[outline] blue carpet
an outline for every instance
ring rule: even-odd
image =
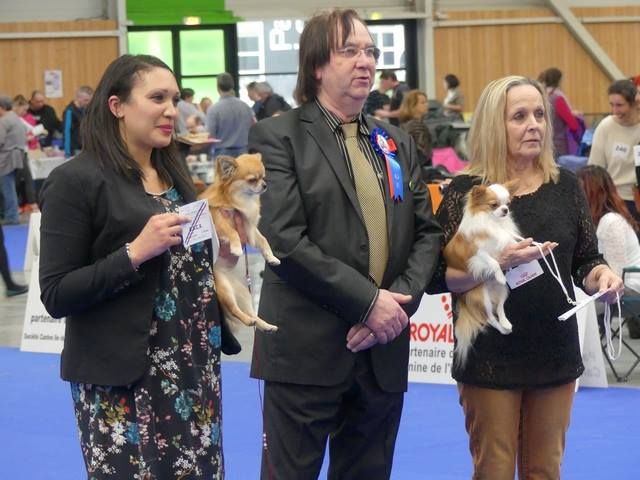
[[[84,476],[68,385],[58,379],[58,355],[23,353],[15,349],[0,348],[0,477],[15,480],[40,480],[80,479]],[[563,469],[563,480],[639,479],[637,458],[640,441],[640,391],[629,389],[581,389],[576,398]],[[467,440],[455,386],[412,384],[407,396],[396,450],[393,479],[404,480],[460,480],[470,478],[471,467],[467,447]],[[248,364],[225,362],[223,368],[224,445],[228,480],[249,480],[258,478],[261,442],[261,425],[258,383],[248,378]]]
[[[2,226],[5,242],[5,246],[9,259],[10,271],[22,271],[24,267],[24,260],[28,231],[28,224],[19,224],[21,225]]]

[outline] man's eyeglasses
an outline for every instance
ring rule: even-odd
[[[373,46],[364,48],[360,48],[353,46],[347,46],[336,50],[336,53],[346,58],[352,59],[358,56],[362,51],[367,59],[374,59],[376,62],[379,58],[381,53],[379,48]]]

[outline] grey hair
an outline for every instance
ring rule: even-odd
[[[13,103],[11,97],[7,95],[1,94],[0,95],[0,108],[4,109],[4,110],[8,111],[12,110]]]
[[[256,92],[261,95],[266,94],[270,95],[273,94],[273,89],[269,83],[265,81],[266,82],[257,82],[254,88],[255,88]]]

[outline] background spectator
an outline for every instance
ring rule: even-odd
[[[399,118],[401,128],[408,132],[414,138],[419,155],[419,161],[422,168],[432,165],[432,145],[431,136],[428,128],[424,122],[424,118],[428,110],[428,102],[427,95],[423,92],[419,90],[410,90],[404,97],[403,102],[400,107]]]
[[[234,87],[234,79],[230,74],[225,72],[217,76],[217,86],[220,100],[209,108],[206,118],[206,127],[211,137],[221,140],[213,149],[213,155],[225,155],[236,156],[247,152],[248,138],[249,129],[255,121],[253,112],[247,104],[235,96]]]
[[[246,85],[248,97],[254,102],[252,106],[253,111],[256,116],[261,107],[261,98],[258,92],[256,87],[259,82],[253,81]]]
[[[256,113],[256,118],[258,121],[292,109],[290,105],[281,95],[274,93],[271,85],[267,82],[257,82],[255,85],[255,90],[260,100],[260,105]]]
[[[8,257],[4,241],[4,235],[2,226],[0,223],[0,274],[5,284],[5,294],[7,297],[11,297],[25,293],[28,291],[28,286],[15,282],[11,274]]]
[[[66,107],[63,113],[63,141],[65,157],[70,157],[78,153],[82,149],[82,144],[80,134],[80,124],[85,112],[86,108],[90,102],[93,95],[93,89],[87,85],[77,88],[74,100]]]
[[[577,152],[577,146],[580,144],[581,136],[584,131],[583,125],[581,126],[577,117],[577,112],[573,113],[565,94],[560,90],[560,85],[562,78],[562,72],[556,68],[549,68],[539,75],[538,80],[545,86],[552,112],[553,140],[555,158],[564,155],[575,155]],[[572,135],[571,142],[569,136]]]
[[[22,120],[12,110],[12,99],[5,95],[0,95],[0,186],[3,197],[4,207],[2,223],[6,225],[14,225],[19,223],[18,199],[16,189],[16,173],[24,167],[27,148],[27,129]]]
[[[380,75],[379,80],[379,90],[382,92],[386,92],[392,89],[389,111],[382,109],[375,112],[375,116],[381,118],[388,119],[391,124],[399,126],[399,110],[405,93],[409,91],[410,87],[404,82],[398,81],[396,74],[390,70],[383,70]]]
[[[205,118],[206,114],[209,108],[212,104],[213,103],[210,97],[203,97],[202,98],[199,103],[199,108]]]
[[[612,114],[603,119],[598,125],[594,133],[588,164],[604,167],[611,177],[621,198],[625,201],[627,208],[636,220],[640,220],[640,216],[634,200],[634,189],[637,185],[637,180],[635,165],[633,157],[633,146],[640,144],[640,112],[636,107],[636,98],[637,90],[634,84],[628,80],[619,80],[614,82],[609,86],[608,93]]]
[[[381,120],[385,120],[382,117],[376,116],[376,111],[381,110],[389,111],[390,107],[391,101],[385,90],[383,90],[384,87],[380,81],[377,89],[372,90],[368,96],[364,106],[363,110],[365,114],[373,116]]]
[[[19,94],[13,98],[13,111],[21,118],[27,129],[27,145],[29,150],[36,150],[40,149],[40,144],[37,137],[47,133],[43,126],[37,123],[33,116],[28,112],[29,104],[26,98],[23,95]]]
[[[624,201],[619,195],[610,175],[600,166],[591,165],[581,168],[577,173],[578,179],[585,193],[593,222],[597,226],[596,233],[598,240],[598,248],[614,273],[622,277],[623,267],[640,265],[640,244],[638,239],[639,225],[628,210]],[[629,294],[640,295],[640,275],[632,273],[625,278],[625,287]],[[626,318],[626,324],[631,338],[640,338],[640,321],[637,316],[633,315]]]
[[[53,137],[62,135],[62,123],[58,118],[54,108],[47,104],[44,94],[38,90],[34,90],[32,94],[29,104],[28,112],[31,114],[38,124],[42,124],[47,132],[43,137],[40,137],[40,143],[42,147],[52,146]]]
[[[460,82],[456,75],[452,74],[447,74],[444,78],[444,85],[447,93],[443,101],[443,112],[445,116],[454,121],[463,121],[464,97],[460,90]]]
[[[23,155],[23,165],[21,169],[16,170],[16,190],[18,198],[19,212],[31,212],[38,211],[37,201],[34,182],[31,173],[28,154]],[[17,95],[13,100],[13,110],[20,118],[27,130],[27,146],[28,150],[39,150],[40,148],[37,135],[45,133],[43,125],[35,125],[35,121],[31,115],[27,112],[28,107],[28,103],[25,97],[21,95]]]
[[[193,115],[200,116],[203,120],[205,116],[193,101],[195,94],[194,90],[190,88],[185,88],[181,90],[181,97],[177,105],[179,115],[176,129],[178,133],[183,134],[188,133],[188,129],[186,125],[186,122],[189,117]]]

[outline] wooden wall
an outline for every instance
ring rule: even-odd
[[[509,74],[521,74],[536,77],[540,71],[551,66],[559,67],[564,73],[563,87],[573,107],[584,112],[607,112],[609,108],[606,91],[610,81],[562,23],[533,24],[523,25],[450,26],[436,26],[434,34],[436,78],[441,79],[446,73],[454,73],[459,76],[466,99],[465,110],[472,111],[483,88],[491,80]],[[60,69],[63,73],[63,99],[49,99],[59,114],[72,98],[76,87],[83,84],[95,86],[106,66],[118,56],[118,41],[116,37],[87,37],[83,38],[57,38],[0,40],[0,93],[29,95],[33,89],[43,89],[43,73],[45,69]],[[640,75],[640,56],[637,52],[640,44],[640,23],[610,23],[584,24],[587,29],[626,75]],[[0,33],[30,32],[114,31],[118,27],[113,20],[81,20],[66,22],[46,22],[0,23]],[[445,11],[449,20],[466,20],[540,17],[556,17],[552,11],[545,8],[516,8],[499,10],[465,11],[455,10]],[[629,7],[579,8],[572,9],[578,17],[640,16],[640,6]],[[445,93],[441,86],[436,97],[442,99]]]
[[[28,98],[34,89],[44,90],[44,69],[57,69],[62,71],[63,85],[63,98],[49,99],[48,103],[52,105],[60,117],[66,105],[72,100],[76,87],[86,84],[95,88],[98,81],[107,65],[118,56],[118,37],[74,37],[70,38],[7,39],[0,39],[0,58],[2,62],[0,69],[0,93],[12,96],[21,93]],[[96,20],[82,20],[70,22],[33,22],[0,24],[0,33],[32,32],[113,31],[117,29],[116,21]]]
[[[454,73],[460,78],[462,90],[465,95],[465,111],[472,111],[483,88],[489,81],[506,75],[517,74],[535,77],[546,68],[554,66],[563,71],[563,88],[569,99],[573,108],[588,113],[609,111],[606,89],[611,82],[562,23],[532,23],[524,25],[489,25],[485,26],[437,27],[434,33],[436,78],[441,79],[448,73]],[[640,74],[640,57],[636,48],[640,43],[640,24],[636,23],[583,24],[622,71],[627,76]],[[556,17],[550,9],[516,9],[496,11],[449,11],[447,20],[467,20],[542,17]],[[629,15],[640,16],[640,7],[576,8],[573,13],[579,17],[605,17]],[[444,90],[441,86],[436,97],[442,101]]]

